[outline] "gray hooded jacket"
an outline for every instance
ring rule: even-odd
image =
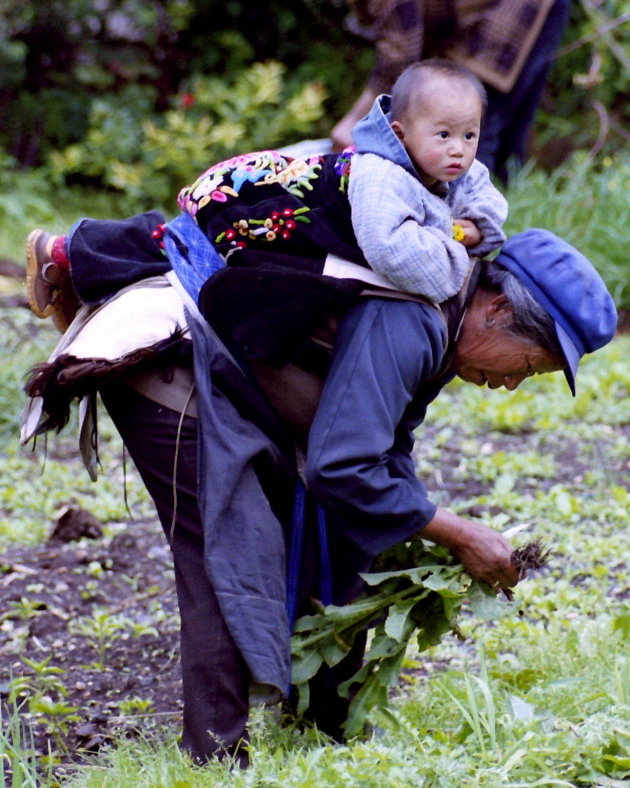
[[[353,136],[357,151],[352,160],[348,191],[353,227],[358,243],[371,268],[389,280],[399,289],[426,296],[436,303],[441,303],[460,291],[469,268],[469,254],[480,257],[487,255],[502,245],[506,238],[502,226],[507,216],[507,202],[491,182],[488,169],[476,159],[467,173],[449,184],[441,184],[437,194],[428,190],[423,184],[406,150],[391,127],[389,111],[390,96],[382,95],[376,99],[371,111],[354,127]],[[482,241],[475,247],[468,249],[452,238],[452,218],[471,219],[481,231]]]

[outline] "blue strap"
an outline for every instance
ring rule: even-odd
[[[325,605],[332,604],[333,600],[332,583],[332,572],[328,539],[328,534],[325,513],[322,507],[318,503],[317,508],[317,518],[318,538],[320,554],[320,575],[319,579],[320,591],[320,601]]]
[[[164,240],[165,248],[169,261],[174,271],[184,288],[196,304],[198,300],[199,292],[204,283],[217,271],[225,266],[225,262],[201,229],[188,213],[183,213],[167,224]]]
[[[297,610],[297,592],[302,558],[305,524],[305,513],[306,491],[302,482],[298,479],[296,484],[289,539],[289,552],[287,566],[287,576],[286,607],[290,630],[292,633]]]
[[[304,484],[298,479],[296,484],[289,539],[289,550],[287,566],[287,589],[286,608],[291,630],[293,629],[297,612],[297,595],[302,562],[306,516],[306,506],[307,496]],[[319,591],[320,601],[325,605],[332,604],[333,599],[332,588],[332,573],[326,520],[323,508],[317,504],[316,510],[319,551]]]

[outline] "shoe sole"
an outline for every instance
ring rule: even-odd
[[[44,319],[50,316],[54,310],[54,302],[48,302],[43,308],[38,304],[35,292],[39,275],[39,265],[37,253],[37,242],[45,232],[41,230],[34,230],[28,235],[25,247],[26,257],[26,287],[29,306],[32,312],[38,317]]]

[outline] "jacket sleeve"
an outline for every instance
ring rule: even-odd
[[[413,430],[424,416],[426,405],[416,406],[416,394],[424,379],[432,377],[440,367],[446,338],[443,320],[435,308],[415,302],[371,299],[358,304],[343,321],[337,338],[331,367],[309,436],[307,456],[307,479],[310,490],[320,502],[341,516],[346,534],[365,552],[374,555],[417,532],[433,518],[436,508],[428,498],[424,485],[417,479],[411,452],[414,440]]]
[[[348,192],[351,209],[352,225],[359,245],[370,267],[386,278],[401,290],[426,296],[437,304],[458,293],[461,288],[469,267],[469,258],[465,247],[451,238],[451,209],[439,198],[429,194],[416,179],[399,166],[375,154],[355,154],[353,159]]]
[[[468,219],[474,222],[480,231],[482,239],[478,245],[467,249],[471,255],[482,257],[498,249],[507,240],[503,227],[508,214],[508,203],[499,190],[493,185],[488,168],[476,159],[467,174],[461,181],[452,187],[452,198],[448,200],[455,219],[460,218]]]

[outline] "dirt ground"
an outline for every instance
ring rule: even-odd
[[[54,704],[39,711],[23,708],[22,718],[34,735],[35,749],[46,754],[49,744],[62,754],[62,760],[75,759],[83,752],[94,752],[117,731],[131,734],[139,728],[145,733],[165,725],[178,727],[181,718],[178,617],[170,555],[157,521],[132,523],[109,539],[100,537],[97,528],[76,542],[72,537],[86,532],[81,523],[92,518],[79,510],[71,510],[80,526],[41,546],[8,550],[0,560],[0,595],[3,600],[0,630],[0,691],[3,702],[9,699],[12,687],[11,677],[29,677],[30,684],[21,695],[32,697],[40,692]],[[23,656],[33,663],[25,666]]]

